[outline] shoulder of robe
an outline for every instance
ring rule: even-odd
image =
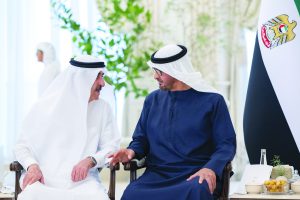
[[[216,103],[222,100],[224,101],[224,98],[221,94],[209,92],[198,92],[197,90],[197,92],[199,95],[200,96],[204,97],[208,99],[212,102],[215,102]]]
[[[104,109],[104,112],[112,112],[112,109],[109,103],[105,100],[100,97],[99,99],[94,102],[96,109],[99,109],[103,111]]]
[[[145,101],[152,101],[154,97],[155,99],[162,91],[158,89],[159,90],[155,90],[150,93],[145,99]]]

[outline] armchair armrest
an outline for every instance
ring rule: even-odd
[[[110,164],[108,167],[111,171],[116,171],[120,169],[120,164],[119,163],[114,166]]]
[[[137,170],[145,167],[145,158],[140,159],[142,160],[134,159],[132,159],[132,160],[126,163],[123,163],[124,169],[124,170],[128,171]]]
[[[222,191],[220,196],[222,196],[219,198],[224,199],[228,199],[229,193],[230,181],[230,177],[233,175],[232,166],[231,162],[228,162],[224,168],[222,176]]]
[[[23,169],[22,165],[17,161],[15,161],[11,163],[10,166],[10,171],[21,172]]]
[[[135,179],[136,181],[137,176],[136,171],[139,169],[146,167],[145,162],[145,158],[140,159],[142,160],[134,159],[132,159],[132,160],[126,163],[123,163],[124,169],[126,171],[130,171],[130,182],[134,181]]]
[[[107,166],[110,170],[110,177],[109,188],[108,195],[110,199],[111,200],[115,200],[115,196],[116,180],[116,171],[120,169],[120,167],[119,163],[114,166],[110,164],[111,165]]]
[[[10,171],[14,171],[15,173],[15,199],[17,199],[18,195],[21,191],[20,183],[19,178],[20,180],[22,170],[24,170],[24,169],[21,164],[17,161],[15,161],[10,164]]]

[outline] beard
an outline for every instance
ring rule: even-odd
[[[93,87],[91,91],[91,97],[93,97],[93,99],[98,99],[100,95],[100,92],[102,88],[101,86],[96,86],[98,87]]]
[[[168,90],[168,88],[164,86],[161,86],[160,84],[159,89],[166,91]]]
[[[98,87],[94,90],[99,93],[100,93],[100,92],[102,88],[101,86]]]
[[[175,81],[175,79],[170,80],[156,79],[157,83],[158,81],[159,87],[162,91],[163,90],[168,91],[172,89],[174,85]]]
[[[159,89],[166,91],[170,90],[170,87],[167,86],[162,84],[163,83],[159,83]]]

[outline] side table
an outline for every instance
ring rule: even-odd
[[[6,194],[0,193],[0,200],[14,200],[14,194]]]
[[[247,194],[243,195],[239,194],[233,194],[229,196],[229,199],[232,200],[263,200],[261,199],[268,200],[276,200],[281,199],[286,200],[284,199],[291,200],[299,200],[300,198],[300,194],[295,194],[277,195],[259,194]]]

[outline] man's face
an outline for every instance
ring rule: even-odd
[[[100,91],[102,88],[103,87],[105,86],[105,82],[103,78],[104,74],[101,70],[98,74],[98,75],[95,81],[92,86],[91,91],[90,98],[90,102],[91,100],[95,100],[99,99]]]
[[[41,50],[37,50],[37,54],[36,52],[37,59],[39,62],[43,62],[43,52]]]
[[[169,75],[155,68],[153,69],[154,71],[154,79],[156,79],[159,85],[159,88],[163,90],[172,90],[174,86],[174,84],[176,81],[176,79]]]

